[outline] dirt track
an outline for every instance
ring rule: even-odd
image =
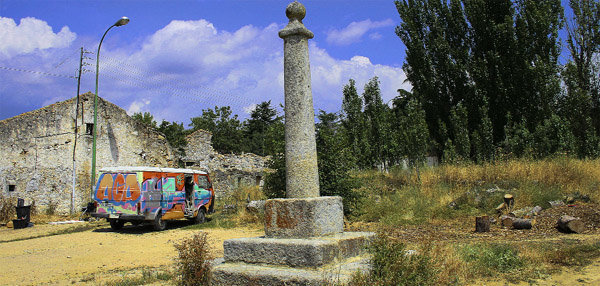
[[[5,228],[0,229],[0,285],[11,285],[50,284],[57,285],[90,283],[96,285],[120,276],[120,272],[124,272],[143,267],[171,267],[176,253],[173,243],[192,236],[196,232],[204,231],[208,234],[213,256],[223,256],[223,241],[230,238],[260,236],[264,232],[254,229],[217,229],[187,230],[180,227],[187,225],[185,221],[163,232],[154,232],[147,226],[134,227],[127,224],[120,232],[113,232],[106,223],[99,225],[97,228],[80,232],[7,242],[11,240],[43,235],[74,227],[74,225],[37,225],[32,228],[16,230]]]
[[[113,232],[107,223],[101,223],[88,230],[78,232],[33,238],[87,225],[85,224],[55,225],[39,224],[32,228],[17,230],[0,227],[0,285],[65,285],[69,284],[82,285],[100,285],[110,281],[117,281],[124,276],[145,268],[149,268],[171,270],[176,253],[173,243],[202,231],[208,234],[212,252],[215,257],[221,257],[223,253],[223,241],[230,238],[259,236],[265,233],[259,229],[212,229],[194,230],[184,229],[189,223],[182,221],[162,232],[155,232],[148,226],[135,227],[127,225],[120,232]],[[544,280],[535,281],[535,285],[600,285],[600,259],[579,271],[575,269],[566,269]],[[487,285],[492,286],[507,285],[505,281],[488,281],[476,282],[472,285]],[[416,232],[412,230],[401,230],[411,234],[406,237],[402,236],[407,242],[416,234],[422,239],[428,232]],[[598,241],[598,234],[571,235],[583,240]],[[494,239],[485,235],[479,237],[460,237],[456,240],[487,240]],[[567,235],[548,237],[541,235],[528,238],[535,240],[548,240],[561,238]],[[508,239],[499,234],[496,239]],[[434,232],[444,234],[439,228]],[[524,282],[517,285],[531,285]],[[516,238],[508,236],[509,241]]]

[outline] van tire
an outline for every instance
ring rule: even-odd
[[[204,208],[203,207],[199,208],[199,209],[195,218],[195,223],[197,224],[201,224],[206,222],[206,212]]]
[[[160,211],[156,216],[154,220],[153,225],[154,230],[158,231],[162,231],[166,229],[166,223],[163,219],[162,221],[162,215]]]
[[[115,219],[110,219],[109,222],[112,230],[119,230],[123,227],[125,222],[123,220]]]

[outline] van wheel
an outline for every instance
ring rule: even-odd
[[[163,219],[162,221],[162,214],[159,212],[155,218],[153,225],[154,230],[158,231],[162,231],[166,229],[166,223]]]
[[[111,228],[111,229],[115,230],[119,230],[123,227],[125,222],[123,220],[115,219],[110,219],[109,221]]]
[[[195,218],[195,223],[197,224],[201,224],[206,222],[206,212],[204,208],[200,208],[196,217]]]

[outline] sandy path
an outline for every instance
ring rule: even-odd
[[[265,234],[259,230],[247,229],[213,229],[195,230],[171,229],[161,232],[153,232],[147,227],[133,227],[127,226],[120,232],[112,232],[108,226],[104,224],[95,229],[76,233],[58,235],[11,242],[1,242],[6,241],[12,236],[17,237],[26,237],[25,230],[4,229],[0,231],[0,284],[5,285],[52,284],[68,284],[81,282],[84,277],[96,276],[100,273],[113,273],[129,269],[143,267],[170,267],[176,254],[173,243],[182,239],[191,237],[195,233],[204,231],[208,234],[213,256],[222,256],[223,250],[223,241],[231,238],[259,236]],[[67,228],[64,226],[37,226],[31,229],[37,235]]]

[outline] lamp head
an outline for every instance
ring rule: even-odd
[[[128,24],[130,20],[129,18],[124,16],[115,23],[114,26],[122,26],[127,24],[127,22]]]

